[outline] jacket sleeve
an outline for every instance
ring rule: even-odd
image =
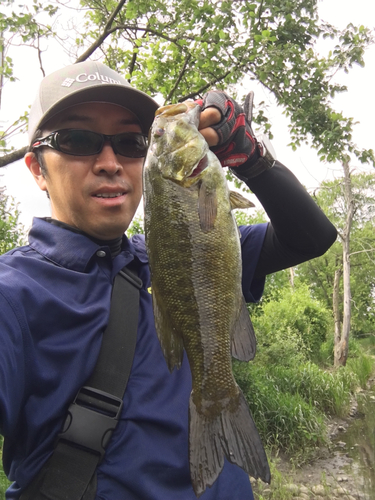
[[[288,169],[279,162],[275,162],[274,166],[255,177],[248,179],[246,183],[260,201],[270,219],[253,278],[259,278],[266,275],[298,264],[324,254],[335,241],[338,233],[335,228],[297,179]]]
[[[0,318],[0,433],[6,437],[13,434],[17,425],[19,424],[18,419],[23,402],[24,396],[25,372],[25,352],[22,331],[15,313],[7,300],[0,291],[0,309],[1,313]]]

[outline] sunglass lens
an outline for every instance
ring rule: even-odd
[[[126,133],[122,134],[118,134],[113,138],[113,142],[116,150],[120,155],[128,157],[136,158],[145,157],[147,150],[147,143],[146,139],[143,135],[136,133]]]
[[[82,130],[76,130],[64,130],[59,132],[56,138],[57,143],[61,151],[67,154],[80,156],[97,154],[101,150],[103,139],[101,135],[94,132]]]

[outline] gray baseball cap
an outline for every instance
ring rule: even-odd
[[[147,133],[153,121],[156,109],[160,106],[150,96],[134,88],[121,76],[113,70],[101,63],[88,61],[71,65],[63,68],[45,77],[41,82],[37,96],[30,110],[28,130],[29,134],[29,142],[31,142],[36,131],[51,118],[63,110],[74,105],[86,102],[106,102],[119,105],[131,111],[138,119],[144,133]]]

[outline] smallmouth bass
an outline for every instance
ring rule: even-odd
[[[270,483],[270,472],[265,452],[245,399],[232,374],[231,356],[248,361],[255,356],[256,340],[241,289],[242,264],[238,229],[232,214],[231,209],[253,206],[239,194],[229,192],[221,164],[198,131],[200,108],[193,101],[161,108],[157,112],[150,134],[150,144],[143,171],[145,235],[151,273],[152,295],[156,329],[163,353],[170,371],[181,366],[184,348],[187,354],[192,375],[192,391],[189,404],[189,458],[191,479],[195,495],[199,496],[215,482],[224,465],[224,458],[240,467],[252,476]]]

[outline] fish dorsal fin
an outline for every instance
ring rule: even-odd
[[[254,358],[256,350],[256,339],[255,334],[246,304],[244,298],[242,305],[236,324],[234,326],[232,338],[232,356],[241,361],[249,361]]]
[[[229,196],[231,208],[232,210],[238,208],[244,209],[246,208],[250,208],[255,206],[252,202],[244,197],[239,193],[234,191],[230,191]]]
[[[206,182],[202,180],[199,187],[198,203],[198,207],[199,219],[201,228],[203,232],[208,232],[214,228],[215,223],[217,215],[217,210],[218,206],[216,189],[212,188],[212,186],[208,186]]]

